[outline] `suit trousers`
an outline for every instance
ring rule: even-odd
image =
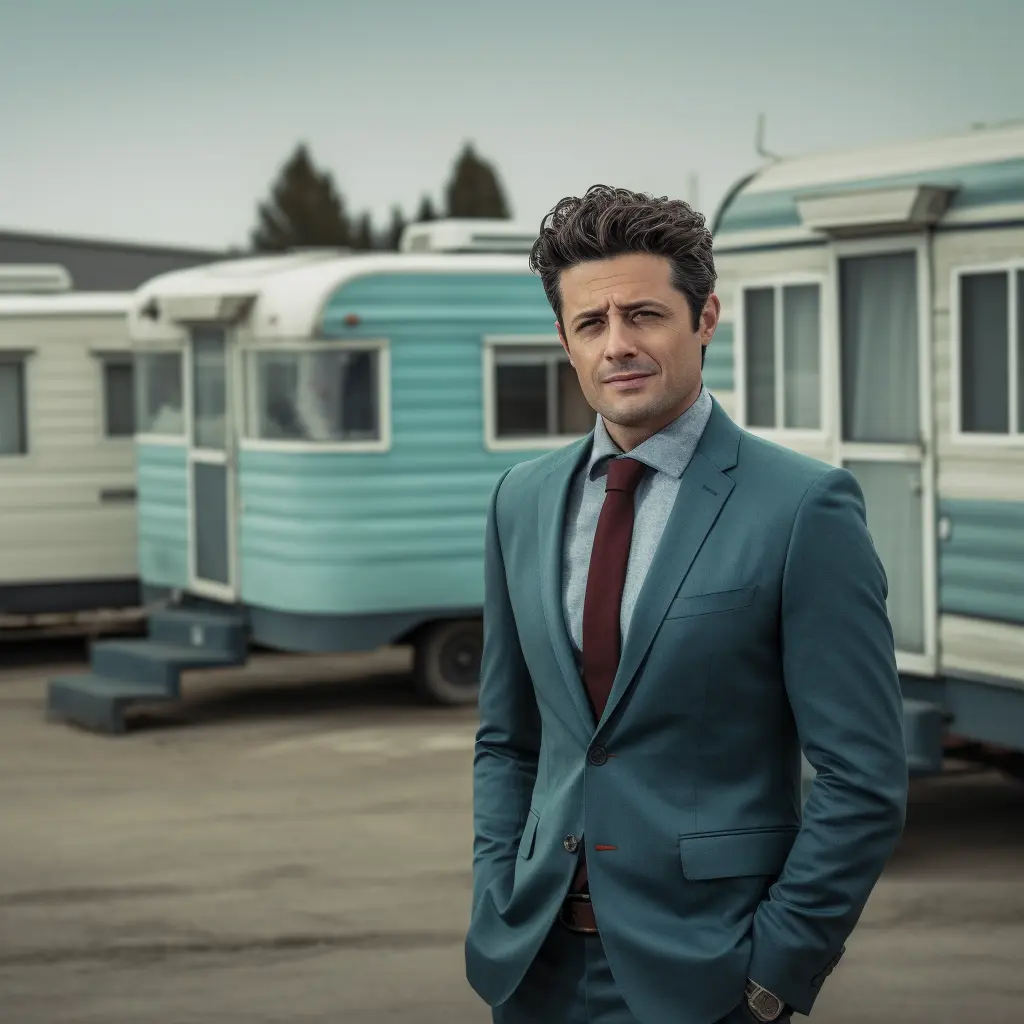
[[[556,922],[518,988],[508,1000],[492,1010],[492,1024],[641,1024],[629,1009],[612,974],[600,936],[572,933]],[[724,1017],[712,1024],[757,1024],[743,997],[740,1003]],[[788,1014],[779,1024],[790,1021]]]

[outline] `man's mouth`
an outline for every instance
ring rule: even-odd
[[[625,389],[638,386],[652,374],[646,373],[620,373],[605,379],[604,383],[618,389]]]

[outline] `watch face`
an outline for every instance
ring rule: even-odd
[[[755,1009],[759,1016],[767,1020],[773,1020],[780,1015],[783,1008],[781,1001],[775,996],[768,992],[762,990],[753,995],[750,1001],[753,1009]]]

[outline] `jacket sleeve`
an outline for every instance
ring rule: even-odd
[[[489,889],[499,908],[504,906],[511,894],[516,855],[529,812],[537,771],[541,733],[539,712],[531,678],[522,651],[510,598],[499,528],[499,492],[508,475],[506,471],[493,491],[487,520],[484,565],[484,634],[479,701],[479,727],[476,735],[473,774],[473,910]]]
[[[782,583],[781,636],[785,685],[804,754],[818,772],[804,808],[802,826],[782,873],[755,915],[749,976],[802,1014],[809,1014],[822,983],[840,957],[872,891],[901,836],[905,820],[908,780],[900,687],[895,660],[894,640],[886,605],[888,582],[868,531],[862,490],[851,472],[837,468],[823,474],[807,491],[795,518]]]

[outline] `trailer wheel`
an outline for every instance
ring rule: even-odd
[[[478,701],[483,643],[482,619],[462,619],[436,622],[424,627],[415,640],[414,681],[420,694],[435,705],[460,706],[474,704]]]

